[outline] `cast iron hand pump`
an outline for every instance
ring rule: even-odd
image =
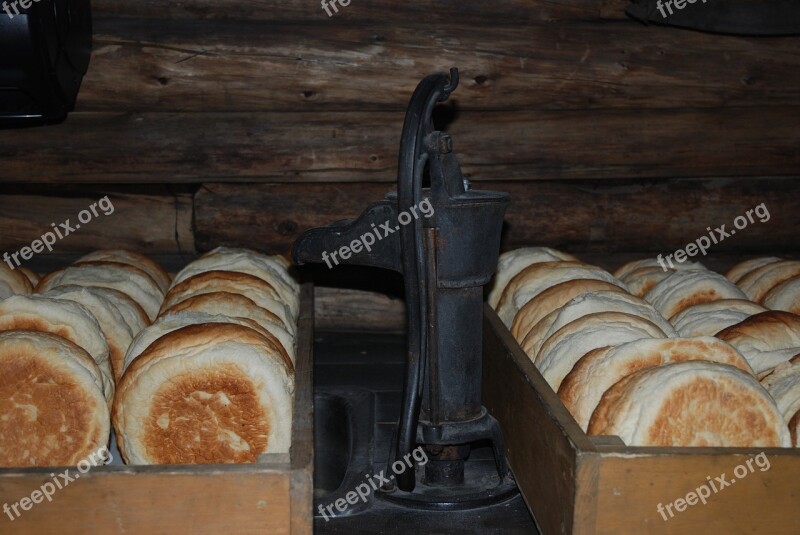
[[[295,263],[322,262],[323,253],[334,251],[381,227],[395,230],[370,247],[341,261],[345,263],[388,268],[404,275],[408,330],[408,353],[402,412],[390,461],[406,458],[419,445],[424,445],[428,453],[424,483],[441,487],[464,485],[464,462],[470,451],[470,443],[487,439],[492,442],[501,486],[509,482],[500,427],[481,404],[483,286],[488,283],[496,268],[504,213],[510,199],[507,193],[472,190],[462,174],[449,135],[434,129],[431,115],[437,103],[445,101],[458,85],[458,72],[452,68],[450,75],[436,74],[424,78],[415,91],[407,111],[400,147],[397,191],[369,207],[358,219],[307,231],[296,241],[293,252]],[[398,490],[408,493],[416,487],[415,471],[408,470],[395,476]],[[487,494],[480,491],[449,504],[484,503]],[[429,168],[430,188],[423,187],[425,166]],[[421,218],[419,205],[431,205]],[[439,507],[447,506],[439,499],[435,500]],[[503,493],[490,493],[497,499]]]

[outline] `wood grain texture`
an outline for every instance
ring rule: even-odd
[[[296,535],[313,535],[314,465],[314,431],[313,357],[315,312],[314,289],[311,284],[303,284],[301,288],[300,301],[300,313],[298,320],[295,372],[295,384],[301,386],[295,389],[292,434],[292,442],[290,454],[291,462],[291,487],[290,514],[291,534]]]
[[[672,535],[695,533],[768,533],[772,535],[795,535],[800,532],[800,519],[796,513],[797,504],[800,499],[800,452],[797,448],[764,450],[770,467],[764,471],[751,459],[763,450],[726,451],[722,449],[694,452],[672,448],[668,452],[627,455],[604,454],[600,466],[597,505],[597,534],[642,533]],[[672,506],[673,517],[666,512],[666,522],[657,509],[658,504],[669,504],[708,483],[707,475],[713,479],[724,474],[728,483],[735,479],[733,484],[710,494],[706,504],[699,502],[678,513]],[[733,474],[739,465],[743,465],[748,475],[739,479]],[[748,459],[753,467],[753,472],[746,468]]]
[[[765,224],[753,213],[754,223],[709,249],[710,255],[790,254],[800,252],[795,236],[800,224],[800,180],[774,178],[756,179],[712,179],[627,181],[517,182],[479,182],[474,187],[510,192],[512,200],[505,217],[503,248],[509,249],[530,245],[546,245],[593,256],[615,253],[668,254],[708,233],[707,229],[726,225],[727,231],[733,228],[735,218],[763,203],[770,216]],[[199,250],[207,250],[220,245],[257,245],[273,252],[283,252],[306,229],[356,217],[371,203],[380,200],[392,186],[388,184],[277,184],[263,185],[207,184],[197,192],[195,200],[196,239]]]
[[[16,252],[21,246],[28,246],[44,234],[53,230],[51,223],[60,224],[69,219],[71,227],[82,225],[54,244],[52,254],[45,249],[42,254],[60,255],[109,248],[127,248],[147,254],[162,253],[194,253],[194,246],[192,193],[185,189],[150,188],[151,193],[137,193],[130,189],[110,188],[99,186],[55,189],[39,188],[40,193],[30,188],[23,189],[5,186],[0,189],[0,251]],[[98,218],[89,212],[92,217],[89,223],[80,225],[79,214],[107,195],[113,208],[108,216],[101,206],[96,207]]]
[[[325,22],[294,25],[274,22],[232,21],[199,22],[195,20],[166,21],[103,19],[96,20],[93,58],[77,104],[80,111],[116,111],[123,101],[125,109],[137,111],[215,111],[404,110],[419,78],[458,66],[462,83],[453,97],[464,110],[589,109],[652,109],[773,106],[795,106],[800,96],[800,56],[794,39],[745,39],[643,26],[633,22],[482,26],[479,32],[458,17],[446,25],[380,23],[352,25]]]
[[[576,450],[593,451],[593,445],[586,436],[577,438],[577,444],[571,444],[570,440],[580,429],[542,377],[535,370],[531,362],[514,341],[495,313],[486,304],[484,312],[484,327],[483,402],[489,412],[498,420],[503,431],[508,460],[518,485],[542,532],[548,534],[585,533],[575,524],[574,511],[592,509],[597,496],[581,491],[579,475],[590,478],[592,469],[578,456]],[[510,348],[523,355],[510,355]]]
[[[405,305],[402,299],[394,298],[380,293],[353,289],[316,287],[316,321],[317,329],[338,330],[349,330],[353,329],[378,331],[383,332],[404,332],[406,328]]]
[[[234,19],[272,21],[322,20],[340,24],[345,23],[385,20],[389,15],[398,22],[417,21],[422,17],[432,22],[448,22],[455,16],[480,22],[490,19],[496,24],[569,19],[625,18],[624,11],[627,0],[605,0],[600,3],[590,0],[499,0],[490,3],[478,0],[419,0],[412,2],[397,0],[360,0],[340,9],[335,19],[330,19],[319,3],[302,0],[253,0],[244,4],[237,0],[191,0],[179,2],[163,2],[156,0],[141,0],[137,2],[118,2],[114,0],[96,0],[91,3],[95,15],[135,17],[158,19],[166,18],[175,19],[183,18],[201,20]]]
[[[56,533],[67,535],[140,533],[188,535],[230,533],[251,533],[290,534],[290,478],[288,473],[262,466],[243,465],[220,467],[112,467],[96,468],[53,495],[52,502],[36,505],[11,523],[4,514],[4,531],[10,528],[11,533],[32,535]],[[0,500],[5,503],[14,504],[51,480],[51,468],[20,471],[0,470]]]
[[[157,183],[240,182],[328,182],[395,181],[397,152],[404,113],[400,112],[295,113],[143,113],[77,113],[64,124],[48,128],[46,137],[41,130],[0,131],[0,157],[4,163],[3,177],[6,182],[74,183],[85,182]],[[794,109],[755,108],[732,111],[714,110],[463,112],[448,126],[467,177],[480,180],[504,180],[795,175],[800,164],[800,133]]]

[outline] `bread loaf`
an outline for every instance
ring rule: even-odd
[[[769,311],[753,315],[739,323],[721,331],[716,336],[734,346],[748,361],[759,377],[763,377],[779,364],[787,361],[800,351],[800,338],[800,316],[785,312],[777,311]]]
[[[84,307],[74,302],[49,298],[36,295],[25,296],[17,295],[0,302],[0,331],[25,330],[50,333],[62,337],[84,349],[93,359],[100,369],[103,383],[103,393],[110,406],[114,393],[113,371],[110,363],[108,345],[99,324],[93,315]]]
[[[222,271],[244,273],[254,276],[268,283],[274,288],[280,299],[288,308],[293,318],[297,317],[299,306],[299,283],[288,273],[286,261],[281,257],[263,255],[246,249],[217,248],[192,262],[177,274],[173,283],[173,287],[196,275],[212,271]]]
[[[635,372],[618,382],[604,393],[590,421],[589,435],[616,435],[628,446],[723,447],[791,447],[791,440],[787,425],[773,400],[754,377],[732,366],[709,362],[692,361],[668,364]]]
[[[261,453],[286,453],[291,443],[292,399],[294,384],[290,361],[281,357],[274,344],[252,329],[232,324],[201,324],[181,328],[160,338],[129,366],[120,383],[113,411],[113,420],[121,453],[129,464],[165,464],[255,462]]]
[[[67,285],[94,286],[118,290],[131,298],[141,306],[148,316],[149,321],[153,321],[156,317],[164,297],[156,282],[142,270],[126,264],[113,262],[87,262],[77,266],[73,266],[52,273],[43,278],[37,287],[37,293],[44,293],[54,288]]]
[[[672,318],[671,322],[682,337],[707,336],[713,336],[723,329],[736,324],[753,315],[767,311],[764,307],[747,300],[737,299],[723,299],[716,301],[703,303],[686,308]]]
[[[500,255],[495,276],[491,284],[487,302],[495,309],[505,287],[511,279],[523,269],[536,263],[568,260],[573,261],[579,261],[574,256],[546,247],[527,247],[506,252]]]
[[[670,338],[678,335],[670,323],[665,320],[651,305],[638,298],[623,292],[593,292],[583,294],[575,298],[558,310],[551,313],[534,326],[523,339],[521,346],[528,355],[535,357],[544,341],[555,332],[569,323],[589,314],[603,312],[623,312],[649,320],[658,327]]]
[[[289,332],[295,335],[294,318],[291,312],[278,293],[270,283],[258,277],[246,273],[219,271],[209,271],[188,278],[174,285],[167,294],[162,305],[161,312],[165,313],[180,303],[190,298],[211,293],[222,292],[232,293],[244,296],[252,301],[258,306],[270,312],[279,318]]]
[[[241,295],[227,292],[215,292],[191,297],[173,306],[162,314],[161,317],[168,317],[173,314],[185,312],[195,312],[245,318],[252,320],[277,339],[294,363],[295,357],[295,343],[293,335],[286,329],[283,321],[276,315],[269,311],[258,306],[251,300]]]
[[[536,357],[535,363],[554,391],[558,391],[562,381],[571,370],[576,362],[588,352],[599,347],[614,346],[643,338],[666,338],[665,333],[650,321],[633,315],[619,312],[603,312],[586,315],[566,325],[547,338]]]
[[[0,333],[0,447],[0,467],[73,466],[108,443],[110,428],[109,408],[103,395],[101,373],[96,363],[83,349],[63,338],[46,333],[27,331],[9,331]]]
[[[780,261],[782,259],[778,257],[758,257],[738,263],[726,273],[726,277],[736,285],[740,279],[752,271],[766,265]]]
[[[767,292],[762,300],[763,305],[770,309],[790,312],[796,314],[800,314],[800,276],[795,276],[775,286],[768,292]]]
[[[762,266],[748,273],[739,280],[737,284],[751,300],[760,303],[772,288],[789,279],[800,275],[800,261],[787,261],[783,260]]]
[[[543,291],[524,304],[515,315],[511,328],[512,335],[518,340],[522,340],[529,330],[548,314],[559,309],[575,297],[590,292],[607,291],[626,292],[625,290],[614,284],[605,281],[592,279],[577,279],[566,281],[555,285]]]
[[[541,292],[551,287],[568,280],[581,279],[589,279],[602,280],[616,285],[625,290],[624,284],[605,271],[598,267],[580,263],[564,261],[560,262],[547,262],[534,264],[522,270],[508,283],[501,296],[496,309],[498,315],[506,326],[510,326],[514,317],[522,306]]]
[[[747,299],[746,295],[733,284],[721,275],[708,270],[685,270],[675,272],[657,284],[645,295],[644,299],[652,304],[668,320],[690,306],[722,299]]]
[[[139,269],[147,273],[156,283],[159,287],[163,295],[167,292],[171,283],[171,279],[168,273],[157,263],[148,257],[140,253],[127,250],[99,250],[89,253],[78,260],[74,265],[81,265],[82,263],[105,262],[112,262],[126,264]]]
[[[558,395],[583,430],[587,430],[592,415],[605,392],[619,381],[635,372],[675,362],[702,360],[731,365],[753,376],[753,372],[746,360],[732,346],[713,337],[700,337],[698,338],[641,339],[611,348],[589,352],[578,361],[559,387]]]
[[[42,295],[50,298],[71,301],[81,305],[89,311],[97,321],[108,345],[110,361],[115,382],[121,377],[124,356],[133,338],[132,332],[114,303],[106,298],[101,289],[90,287],[68,286],[61,286]]]
[[[797,355],[789,361],[777,367],[774,372],[769,375],[762,380],[762,384],[768,391],[776,401],[778,407],[788,425],[800,408],[800,355]]]

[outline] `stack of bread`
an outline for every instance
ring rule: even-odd
[[[550,386],[557,393],[583,430],[590,434],[617,435],[628,445],[778,447],[797,445],[800,390],[794,381],[800,373],[800,349],[793,353],[800,331],[788,312],[771,312],[750,298],[749,287],[739,287],[730,280],[698,264],[680,265],[665,270],[654,258],[627,263],[613,274],[548,248],[526,248],[502,254],[488,300]],[[756,287],[763,297],[769,290],[765,281]],[[771,272],[766,280],[785,282]]]
[[[164,299],[160,284],[169,285],[169,277],[158,265],[142,255],[125,251],[111,250],[91,253],[65,269],[52,273],[40,281],[35,273],[22,269],[0,270],[0,326],[0,373],[4,378],[0,396],[0,420],[3,430],[0,434],[0,466],[40,466],[74,464],[109,443],[110,415],[119,367],[132,338],[150,322],[144,308]]]
[[[177,274],[157,312],[157,320],[134,338],[123,359],[113,410],[113,422],[120,451],[128,464],[164,464],[254,462],[260,454],[288,452],[290,447],[294,382],[295,335],[299,306],[299,286],[289,273],[289,264],[281,257],[269,257],[248,250],[220,248],[200,257]]]
[[[300,291],[284,258],[264,256],[249,250],[217,249],[194,261],[173,279],[157,264],[143,255],[121,250],[95,251],[69,266],[41,278],[27,270],[0,268],[0,374],[5,378],[0,388],[0,466],[40,466],[73,465],[109,443],[112,421],[122,458],[131,464],[247,462],[266,452],[285,452],[289,450],[294,380],[295,337]]]

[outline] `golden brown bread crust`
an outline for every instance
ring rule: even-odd
[[[790,333],[796,333],[800,337],[800,316],[792,313],[781,311],[768,311],[753,315],[739,323],[723,330],[716,334],[716,337],[728,342],[737,347],[742,343],[749,341],[764,341],[760,350],[765,351],[782,348],[796,347]]]
[[[669,364],[636,372],[621,380],[605,392],[590,421],[589,435],[617,435],[629,446],[734,447],[787,447],[790,442],[788,431],[775,403],[753,377],[729,365],[693,361]]]
[[[94,251],[86,255],[72,265],[80,265],[84,263],[100,261],[108,261],[126,264],[135,267],[144,271],[156,282],[164,294],[169,288],[171,281],[169,274],[156,262],[147,256],[134,251],[118,249],[111,249],[109,250],[100,250]]]
[[[748,298],[758,303],[761,303],[766,294],[774,287],[791,278],[800,274],[800,261],[781,260],[777,262],[767,264],[751,271],[741,278],[736,284],[740,288],[747,294]]]
[[[131,377],[151,361],[178,351],[186,345],[197,346],[219,343],[229,340],[239,341],[245,343],[265,345],[278,355],[285,366],[293,374],[294,367],[291,360],[274,337],[270,338],[251,328],[235,324],[220,323],[187,325],[160,338],[153,343],[128,366],[120,382],[120,390],[129,382]]]
[[[275,343],[252,329],[234,324],[193,324],[169,333],[152,344],[128,367],[120,383],[112,414],[121,453],[127,462],[184,463],[254,462],[267,449],[272,427],[281,423],[272,421],[257,380],[246,371],[249,361],[237,357],[240,346],[254,346],[268,355],[271,361],[291,375],[293,371],[291,361],[281,355]],[[163,377],[158,369],[164,370],[180,356],[198,349],[216,356],[212,359],[186,361]],[[275,412],[275,418],[292,418],[282,412]],[[152,396],[142,394],[142,387],[153,390]],[[129,439],[140,445],[132,453]]]
[[[151,417],[146,423],[145,444],[154,462],[161,464],[209,464],[223,461],[236,463],[255,462],[260,452],[266,450],[271,422],[268,415],[259,402],[258,395],[251,382],[242,381],[240,371],[234,366],[216,366],[213,372],[196,371],[165,383],[152,401]],[[234,449],[229,442],[218,439],[219,428],[228,429],[235,428],[237,434],[249,447],[243,450]],[[198,449],[195,445],[199,434],[199,443],[212,447]],[[171,444],[169,448],[162,447],[166,443]],[[203,392],[216,392],[212,396]],[[228,407],[235,407],[237,411],[231,411]]]
[[[526,280],[537,277],[541,274],[555,269],[580,268],[591,268],[602,269],[579,261],[555,261],[553,262],[544,262],[533,264],[522,270],[509,281],[501,293],[498,303],[495,309],[499,310],[503,304],[509,301],[518,287],[522,285]]]
[[[162,314],[170,308],[189,297],[209,293],[221,291],[236,293],[247,296],[249,292],[259,292],[280,302],[280,296],[272,285],[266,281],[253,275],[238,272],[222,271],[207,271],[189,278],[179,283],[170,289],[166,296],[161,310]]]
[[[742,278],[743,277],[752,271],[768,264],[780,261],[782,259],[778,257],[756,257],[741,262],[732,267],[724,276],[736,285]]]
[[[172,313],[178,313],[183,311],[212,313],[213,311],[207,309],[207,304],[212,304],[217,300],[222,299],[232,307],[239,309],[243,315],[236,315],[239,317],[247,317],[259,323],[268,322],[287,328],[282,319],[273,313],[263,308],[258,306],[255,302],[243,295],[230,292],[211,292],[193,296],[171,306],[168,309],[161,311],[160,316],[164,316]],[[254,313],[249,315],[248,312]]]
[[[605,391],[619,381],[636,372],[670,363],[694,360],[706,360],[731,365],[751,375],[753,371],[745,359],[731,346],[712,337],[692,338],[644,339],[614,348],[607,347],[587,353],[575,364],[558,389],[559,397],[585,431],[593,412]]]
[[[640,298],[647,294],[655,285],[667,277],[673,270],[664,271],[661,267],[655,267],[650,266],[635,269],[626,275],[623,281],[633,295]]]
[[[100,372],[93,360],[83,349],[68,341],[49,334],[9,332],[0,337],[0,415],[3,431],[0,435],[0,466],[9,467],[38,466],[73,466],[107,443],[109,434],[109,412],[98,383]]]
[[[523,339],[530,329],[549,313],[563,306],[575,297],[584,293],[602,291],[614,291],[625,292],[622,288],[609,282],[591,279],[574,279],[550,287],[528,301],[516,314],[511,329],[512,335],[518,340]]]

